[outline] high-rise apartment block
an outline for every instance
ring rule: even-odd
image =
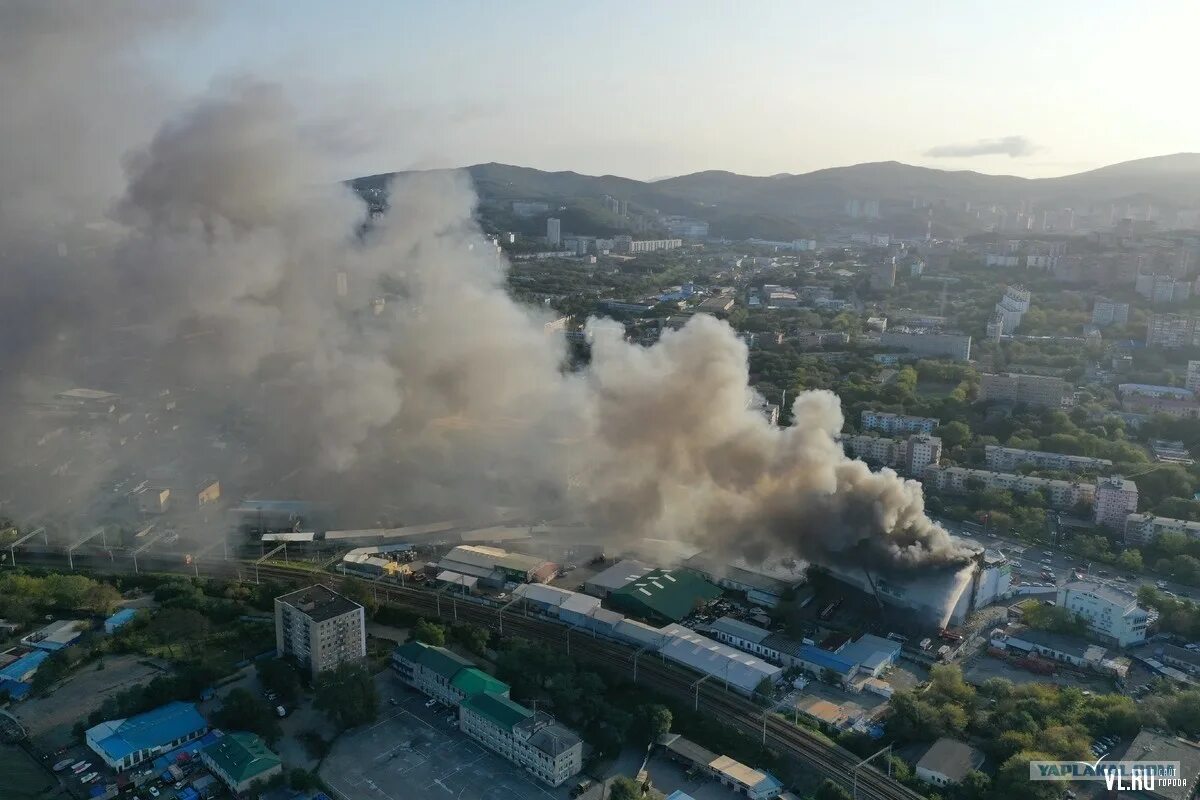
[[[361,661],[366,655],[365,613],[362,606],[320,584],[316,585],[275,598],[275,616],[276,648],[279,656],[291,656],[308,669],[312,676],[345,663]]]
[[[1118,476],[1098,479],[1096,486],[1094,505],[1094,520],[1097,524],[1119,531],[1124,531],[1128,515],[1137,511],[1138,489],[1134,482]]]
[[[550,245],[557,246],[562,242],[561,229],[561,221],[557,218],[547,218],[547,240]]]
[[[980,379],[979,401],[1001,401],[1018,402],[1053,408],[1060,408],[1072,398],[1072,388],[1066,381],[1058,377],[1009,373],[992,374],[984,373]]]
[[[1148,347],[1161,347],[1165,349],[1177,349],[1197,345],[1197,319],[1188,315],[1165,313],[1152,314],[1147,324],[1147,332],[1146,343]]]

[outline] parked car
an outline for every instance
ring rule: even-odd
[[[279,718],[283,718],[287,716],[287,709],[282,705],[278,705],[274,708]]]
[[[149,792],[152,798],[158,798],[160,795],[160,790],[156,786],[152,786],[149,788]]]

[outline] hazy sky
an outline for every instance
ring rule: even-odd
[[[284,81],[309,106],[352,124],[328,126],[327,133],[346,154],[347,174],[497,161],[543,168],[652,178],[710,169],[767,175],[879,160],[1031,176],[1060,175],[1133,158],[1200,149],[1200,108],[1195,101],[1200,1],[1136,3],[1075,0],[987,2],[878,1],[824,2],[679,2],[404,1],[232,0],[207,4],[209,25],[164,46],[157,56],[163,73],[197,89],[216,77],[241,71]]]

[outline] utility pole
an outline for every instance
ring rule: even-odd
[[[888,746],[856,764],[853,768],[853,800],[858,800],[858,780],[860,769],[869,764],[872,760],[885,753],[890,754],[892,750],[892,744]],[[892,771],[892,766],[890,758],[886,760],[887,766],[887,776],[891,779]]]

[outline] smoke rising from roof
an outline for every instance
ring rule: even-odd
[[[313,179],[330,171],[325,153],[281,88],[243,79],[223,83],[143,137],[115,138],[117,152],[86,156],[124,165],[123,186],[41,183],[36,169],[7,185],[0,174],[0,209],[27,220],[47,204],[74,210],[54,225],[0,226],[2,314],[14,336],[0,340],[0,395],[9,405],[3,476],[66,459],[57,479],[41,482],[24,506],[66,508],[76,529],[100,511],[87,499],[115,475],[142,475],[150,464],[179,460],[195,472],[217,471],[228,486],[266,491],[286,476],[290,493],[331,503],[369,523],[388,514],[411,520],[437,514],[484,517],[497,506],[519,506],[533,519],[571,517],[595,523],[619,541],[674,537],[756,559],[784,553],[823,563],[865,564],[880,569],[959,564],[967,554],[924,515],[920,485],[846,459],[834,437],[843,425],[838,400],[831,392],[804,393],[795,400],[793,428],[775,429],[753,407],[745,347],[726,324],[702,314],[649,349],[627,343],[617,322],[590,320],[591,363],[577,372],[567,368],[565,341],[543,329],[548,315],[512,301],[505,288],[506,264],[478,228],[469,178],[444,174],[417,175],[393,183],[387,215],[369,222],[363,202],[346,188]],[[119,392],[133,410],[128,420],[98,423],[80,442],[73,428],[61,449],[32,443],[61,422],[33,423],[21,402],[56,379],[69,378]],[[57,155],[0,125],[0,164],[49,164]],[[44,118],[48,107],[19,114],[18,132]],[[118,44],[103,38],[93,53],[101,63]],[[106,101],[76,96],[85,111]],[[17,75],[37,69],[18,55]]]

